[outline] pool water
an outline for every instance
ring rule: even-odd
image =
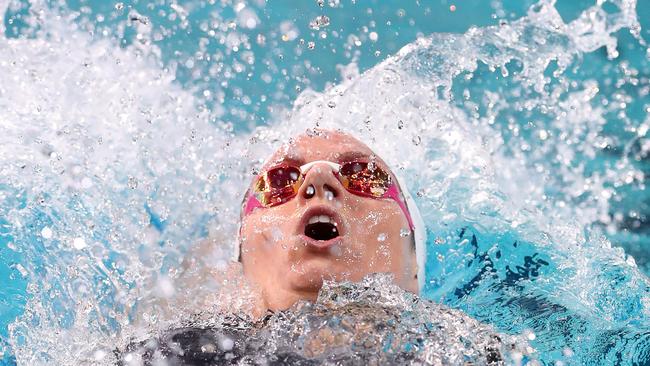
[[[167,1],[143,2],[0,0],[0,109],[0,364],[73,364],[104,341],[131,329],[134,317],[161,324],[170,315],[158,310],[158,300],[193,294],[183,309],[200,307],[209,297],[174,287],[183,258],[196,242],[207,237],[234,238],[242,189],[265,157],[289,136],[318,128],[341,128],[360,137],[407,179],[428,227],[427,283],[422,296],[462,311],[504,333],[525,336],[537,352],[531,364],[650,364],[650,201],[645,180],[650,168],[650,3],[642,0],[580,1],[352,1]],[[229,257],[234,240],[223,240],[202,265],[221,269]]]
[[[126,364],[156,363],[185,365],[190,364],[310,365],[427,364],[478,364],[521,363],[535,354],[524,336],[512,336],[495,333],[491,326],[481,323],[459,311],[434,302],[421,300],[394,285],[390,276],[376,273],[368,276],[358,283],[325,281],[315,302],[300,302],[288,310],[275,312],[255,321],[241,316],[216,316],[211,312],[188,319],[170,329],[128,344],[119,358]]]

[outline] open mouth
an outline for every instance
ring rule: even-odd
[[[338,225],[331,215],[324,213],[319,214],[317,213],[310,216],[306,224],[304,233],[307,237],[315,240],[324,241],[330,240],[338,237],[340,235]]]
[[[309,220],[305,228],[304,234],[308,237],[317,240],[326,241],[338,237],[339,233],[337,225],[331,217],[327,215],[313,215]]]

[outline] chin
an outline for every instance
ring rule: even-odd
[[[334,279],[338,280],[341,276],[337,273],[333,273],[333,264],[330,259],[322,258],[311,258],[295,265],[296,270],[289,273],[289,278],[290,284],[293,289],[300,292],[318,292],[322,286],[324,280]]]

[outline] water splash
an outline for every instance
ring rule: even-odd
[[[161,61],[150,22],[139,21],[145,12],[130,13],[139,40],[126,46],[79,30],[91,23],[77,22],[65,12],[32,1],[25,36],[0,39],[0,86],[0,106],[5,112],[2,116],[0,200],[2,243],[16,255],[12,269],[26,281],[25,313],[10,325],[7,341],[20,364],[78,363],[75,357],[105,352],[100,342],[113,335],[142,332],[141,324],[168,324],[176,314],[204,309],[223,299],[211,295],[229,292],[211,278],[211,270],[223,268],[234,240],[241,188],[270,152],[296,132],[318,133],[315,127],[340,128],[363,138],[395,169],[407,177],[428,225],[430,240],[427,296],[463,310],[505,332],[531,334],[544,362],[647,361],[649,281],[634,264],[634,260],[601,235],[619,233],[633,215],[612,208],[627,189],[645,189],[643,166],[647,160],[648,108],[640,121],[624,114],[629,104],[648,96],[648,78],[632,66],[621,64],[612,72],[616,91],[600,80],[575,81],[570,75],[603,46],[609,59],[620,57],[616,33],[626,29],[638,38],[639,28],[634,1],[612,1],[593,6],[566,24],[551,1],[540,1],[523,18],[492,27],[471,29],[463,35],[439,34],[419,39],[362,76],[353,64],[341,69],[343,82],[321,93],[306,89],[289,111],[277,113],[277,122],[249,133],[234,133],[232,125],[221,120],[223,109],[209,109],[195,92],[178,86],[176,68]],[[229,48],[246,46],[246,39],[223,33]],[[610,129],[612,119],[626,128],[624,133]],[[190,249],[195,241],[211,237],[200,249]],[[0,342],[0,353],[9,353],[9,347]],[[299,36],[289,23],[285,33]]]
[[[254,364],[413,364],[455,364],[470,363],[479,365],[514,364],[534,357],[534,351],[524,339],[496,333],[491,328],[476,321],[459,311],[437,304],[423,301],[392,284],[392,278],[386,275],[367,276],[361,283],[325,283],[315,303],[300,302],[288,310],[271,314],[256,322],[244,317],[207,315],[178,323],[169,330],[164,330],[159,334],[147,335],[138,340],[129,339],[117,354],[119,359],[127,362],[165,360],[169,362],[187,363],[191,360],[214,364],[247,362]]]

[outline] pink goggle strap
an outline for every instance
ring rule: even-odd
[[[405,203],[400,197],[397,183],[393,181],[393,183],[386,192],[383,197],[390,198],[397,202],[399,206],[402,210],[406,217],[409,225],[410,230],[414,232],[414,226],[412,218]]]
[[[244,216],[246,216],[254,211],[255,209],[264,207],[259,201],[253,193],[250,193],[245,206],[244,209]]]

